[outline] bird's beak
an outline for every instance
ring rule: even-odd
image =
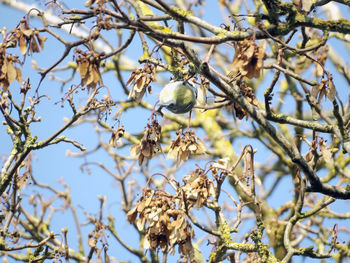
[[[159,106],[159,108],[154,112],[156,113],[163,117],[164,115],[162,112],[162,108],[165,106]]]

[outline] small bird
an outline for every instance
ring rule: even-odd
[[[180,114],[185,113],[191,111],[196,104],[197,100],[197,89],[191,81],[185,80],[179,81],[172,81],[169,83],[161,90],[159,98],[160,107],[157,112],[161,112],[161,108],[165,107],[167,109],[172,112],[176,114]]]

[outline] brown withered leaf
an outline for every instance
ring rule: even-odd
[[[152,120],[151,124],[147,124],[147,127],[145,131],[144,130],[144,135],[139,144],[133,145],[130,149],[130,154],[133,156],[138,156],[138,159],[139,165],[143,165],[142,164],[145,159],[149,160],[153,158],[153,157],[158,151],[162,152],[162,149],[160,143],[161,130],[161,126],[159,124],[156,120]]]
[[[335,99],[336,93],[336,89],[332,78],[331,76],[328,80],[328,88],[326,94],[327,97],[332,103]]]
[[[127,219],[131,224],[134,223],[137,217],[138,213],[137,209],[138,207],[136,206],[130,210],[127,214]]]
[[[193,230],[186,217],[185,213],[181,210],[169,210],[168,213],[169,217],[174,220],[170,223],[171,229],[169,238],[170,244],[169,244],[171,249],[170,252],[173,256],[175,245],[178,245],[178,250],[180,254],[184,257],[189,258],[193,258],[194,254],[193,253],[193,248],[191,240],[193,238],[194,234]]]
[[[26,19],[22,19],[19,24],[17,28],[10,31],[12,35],[12,40],[19,46],[21,54],[24,55],[28,53],[29,50],[32,53],[36,53],[40,52],[40,47],[43,51],[44,47],[44,42],[46,41],[47,37],[41,36],[39,35],[39,31],[35,29],[30,28],[27,20]]]
[[[171,145],[166,159],[176,159],[177,164],[187,161],[191,153],[192,154],[198,154],[205,153],[206,149],[202,141],[196,136],[194,131],[192,130],[188,130],[184,133],[183,134],[182,129],[181,129],[177,131],[177,135],[174,141],[173,141]]]
[[[24,36],[20,36],[19,39],[19,43],[20,51],[22,55],[26,54],[28,49],[25,39],[25,37]]]
[[[187,207],[190,208],[194,206],[198,209],[202,207],[210,197],[215,197],[215,189],[212,181],[208,179],[208,178],[204,170],[198,168],[189,174],[183,178],[184,185],[181,188],[184,194],[185,194]]]
[[[320,85],[314,86],[311,87],[311,91],[310,93],[311,97],[315,99],[319,104],[321,100],[321,99],[326,96],[332,103],[335,99],[336,95],[336,89],[333,80],[332,76],[329,73],[328,75],[328,79],[322,78],[321,81]]]
[[[254,40],[245,39],[245,40],[239,42],[235,44],[235,54],[232,63],[228,67],[228,77],[235,77],[239,72],[241,76],[245,76],[249,78],[258,77],[260,76],[260,69],[262,68],[263,62],[265,58],[265,53],[266,43],[265,41],[261,41],[260,45],[257,45]]]
[[[326,80],[323,78],[322,77],[320,85],[316,85],[311,87],[311,91],[310,95],[316,100],[318,101],[318,104],[326,94],[327,92],[327,80]]]
[[[239,86],[241,93],[246,99],[249,103],[255,106],[258,106],[258,100],[256,97],[253,89],[247,85],[247,84],[243,77],[241,80],[237,82]],[[248,113],[237,103],[235,102],[226,106],[226,110],[231,113],[236,117],[241,120],[244,118],[247,120],[249,116]]]
[[[101,74],[99,69],[100,65],[100,61],[103,54],[94,52],[93,51],[85,52],[79,49],[74,50],[78,55],[76,58],[77,67],[77,71],[80,73],[81,79],[81,85],[84,86],[86,85],[88,88],[92,88],[92,89],[96,88],[97,84],[101,85],[102,83],[102,79]]]
[[[234,102],[233,107],[233,112],[238,119],[242,120],[244,118],[248,119],[248,113],[238,104]]]
[[[14,66],[14,62],[20,64],[20,62],[17,55],[8,55],[6,56],[4,52],[1,52],[0,59],[0,85],[5,93],[8,89],[9,85],[15,80],[18,82],[22,82],[22,74],[21,70],[17,67]]]
[[[15,68],[12,62],[6,61],[5,62],[5,63],[7,67],[7,74],[8,82],[11,83],[16,79],[16,77],[17,73]]]
[[[29,47],[31,51],[35,53],[39,53],[40,51],[39,46],[36,39],[34,38],[36,37],[32,37],[30,42],[29,43]]]
[[[319,148],[323,157],[325,162],[328,163],[332,160],[332,152],[330,148],[328,146],[327,148],[326,142],[322,137],[319,141]]]
[[[38,32],[34,35],[36,36],[37,40],[39,43],[40,48],[43,50],[44,48],[44,43],[47,39],[48,38],[44,36],[40,36]]]
[[[28,38],[32,37],[34,30],[30,28],[29,27],[29,26],[26,20],[24,19],[23,18],[20,22],[19,27],[20,32],[27,38]]]
[[[249,103],[255,106],[259,105],[258,104],[258,101],[256,97],[253,89],[247,85],[246,81],[244,79],[239,82],[239,85],[241,92],[245,98],[246,98]]]
[[[129,93],[129,98],[133,98],[136,102],[140,103],[143,97],[147,90],[151,95],[152,89],[150,85],[156,78],[156,66],[151,64],[146,63],[143,69],[136,69],[136,70],[132,72],[126,84],[127,85],[133,85]]]
[[[308,162],[312,161],[313,157],[314,157],[313,152],[309,151],[305,156],[304,159],[305,157],[306,162]]]
[[[79,61],[78,67],[77,69],[80,74],[81,78],[81,79],[85,79],[86,75],[88,72],[89,63],[89,59],[86,57],[81,57],[81,61]]]
[[[15,78],[17,82],[22,82],[23,78],[22,77],[22,72],[20,68],[16,67],[15,66],[16,74],[16,78]]]
[[[169,252],[174,253],[175,246],[177,245],[179,252],[182,257],[192,259],[194,254],[191,241],[193,236],[194,236],[192,228],[183,209],[179,208],[177,197],[161,191],[157,191],[150,189],[145,189],[140,199],[136,203],[134,208],[127,213],[127,217],[129,222],[136,225],[140,231],[145,231],[145,237],[143,243],[143,248],[155,251],[159,248],[165,253]]]

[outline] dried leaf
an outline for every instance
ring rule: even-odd
[[[140,103],[143,97],[147,90],[151,95],[152,89],[150,85],[155,79],[156,71],[156,66],[151,64],[146,63],[144,67],[144,68],[133,71],[128,80],[126,85],[133,85],[129,93],[129,98],[133,98],[136,102]]]
[[[101,85],[102,81],[101,74],[99,69],[100,63],[100,58],[103,54],[93,52],[91,51],[87,53],[82,51],[78,49],[77,48],[74,52],[79,54],[76,59],[77,66],[77,70],[80,74],[81,80],[81,84],[82,86],[86,85],[87,87],[92,89],[96,88],[97,84]]]
[[[161,126],[159,124],[156,120],[152,120],[151,124],[148,124],[146,130],[144,131],[144,135],[139,144],[133,145],[130,149],[130,154],[133,156],[138,156],[139,164],[140,166],[143,162],[145,158],[149,160],[153,158],[154,154],[159,151],[163,153],[160,143],[161,130]]]
[[[39,43],[41,49],[43,50],[44,48],[44,43],[47,39],[48,38],[44,36],[40,36],[38,33],[36,36]]]
[[[327,142],[322,139],[320,139],[319,144],[320,150],[325,161],[326,162],[328,163],[329,162],[332,160],[332,151],[327,147],[326,143]]]
[[[144,249],[151,249],[153,252],[160,248],[164,253],[168,252],[173,253],[176,245],[179,247],[179,252],[183,258],[187,257],[191,258],[192,248],[191,240],[193,236],[193,231],[188,221],[184,210],[180,208],[177,195],[176,197],[162,191],[157,191],[149,189],[146,189],[141,197],[137,202],[132,210],[127,214],[129,222],[136,223],[138,229],[145,232],[145,237],[142,244]]]
[[[84,82],[82,82],[86,85],[89,85],[94,82],[94,76],[92,70],[93,72],[93,68],[92,64],[89,64],[88,66],[88,70],[86,76],[85,74]]]
[[[27,53],[27,45],[23,36],[22,35],[19,39],[19,45],[21,54],[24,55]]]
[[[32,37],[33,31],[32,29],[28,28],[26,29],[22,29],[21,32],[22,32],[24,36],[26,36],[27,39],[30,39]]]
[[[314,156],[312,152],[311,151],[307,153],[305,157],[306,162],[309,162],[313,159],[313,155]]]
[[[17,67],[15,67],[16,73],[16,81],[18,82],[22,82],[23,81],[22,76],[22,71]]]
[[[137,211],[137,207],[135,207],[131,209],[127,214],[127,219],[129,222],[129,223],[133,224],[135,221],[138,213]]]
[[[336,91],[332,78],[329,78],[328,82],[327,97],[332,103],[335,99],[336,93]]]
[[[319,90],[317,86],[312,86],[310,92],[310,96],[316,100]]]
[[[11,83],[16,79],[17,74],[16,69],[13,65],[12,62],[9,62],[7,65],[7,74],[8,82]]]
[[[203,170],[199,168],[193,171],[188,175],[183,178],[184,186],[181,188],[186,197],[186,204],[188,208],[196,205],[197,209],[202,207],[207,202],[208,198],[215,196],[215,190],[212,181],[208,179],[207,175]]]
[[[130,149],[130,155],[132,156],[136,156],[140,153],[141,149],[140,145],[138,143],[137,145],[133,145]]]
[[[35,38],[33,37],[32,36],[30,43],[30,50],[35,53],[39,53],[40,51],[38,44]]]
[[[260,69],[262,68],[263,62],[265,58],[265,52],[266,44],[263,40],[259,46],[252,40],[248,40],[246,39],[237,43],[235,47],[235,54],[232,63],[228,67],[228,76],[232,78],[238,75],[245,76],[249,78],[259,77],[260,73]]]
[[[189,130],[184,133],[180,130],[179,130],[175,139],[172,143],[169,150],[167,157],[167,159],[176,158],[177,165],[184,161],[188,160],[190,154],[198,154],[203,153],[207,150],[206,149],[202,141],[196,136],[195,135],[194,131],[190,130]]]

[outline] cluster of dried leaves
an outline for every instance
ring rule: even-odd
[[[322,78],[320,85],[316,86],[313,86],[312,85],[310,94],[312,98],[314,98],[319,104],[321,100],[325,95],[332,103],[335,99],[336,93],[336,91],[335,87],[333,81],[331,74],[330,76],[329,74],[328,79]]]
[[[247,85],[246,81],[242,80],[239,85],[240,89],[240,90],[242,94],[246,99],[249,103],[255,106],[259,105],[258,104],[258,99],[256,97],[253,89]]]
[[[258,105],[258,101],[256,97],[253,89],[247,85],[247,83],[243,80],[242,79],[239,83],[240,90],[242,94],[250,104],[256,106]],[[241,119],[245,118],[248,119],[248,114],[240,105],[235,102],[233,104],[233,109],[236,117],[241,120]]]
[[[191,261],[194,255],[191,241],[194,234],[192,228],[187,219],[184,209],[181,209],[182,204],[180,199],[166,193],[149,189],[146,189],[141,197],[136,203],[134,208],[128,212],[127,217],[129,222],[136,225],[139,231],[145,231],[146,233],[143,243],[144,249],[150,249],[154,252],[158,247],[164,252],[174,253],[175,245],[178,245],[178,250],[184,260],[183,262]]]
[[[12,36],[11,41],[12,41],[17,45],[18,42],[21,54],[23,55],[27,54],[28,50],[30,55],[33,53],[38,53],[40,52],[39,45],[42,50],[44,49],[44,42],[46,41],[47,37],[41,36],[39,35],[39,31],[35,29],[31,29],[28,24],[28,22],[26,19],[22,19],[19,24],[19,26],[15,29],[11,30],[10,33]]]
[[[16,64],[23,65],[20,61],[18,56],[13,54],[6,54],[6,47],[9,46],[14,47],[19,46],[20,51],[22,55],[36,53],[40,52],[40,48],[43,49],[44,47],[44,43],[47,38],[39,35],[39,30],[30,28],[26,19],[21,19],[20,23],[16,28],[12,30],[6,35],[3,29],[4,42],[0,44],[0,86],[2,87],[2,91],[4,92],[8,91],[9,85],[15,80],[21,83],[22,79],[22,73],[19,67],[14,66]]]
[[[2,86],[3,93],[4,92],[8,91],[9,86],[15,79],[19,82],[23,81],[22,80],[22,73],[20,69],[13,64],[17,63],[20,64],[20,62],[17,55],[6,55],[5,49],[0,49],[0,86]]]
[[[196,136],[194,130],[187,130],[184,134],[181,128],[176,132],[177,136],[171,145],[168,153],[166,159],[176,159],[177,164],[187,161],[191,153],[192,154],[198,154],[205,153],[206,149],[203,142]],[[154,118],[151,123],[152,124],[147,124],[147,128],[145,129],[143,138],[141,139],[140,143],[134,145],[130,148],[130,152],[131,156],[138,156],[138,162],[140,166],[144,162],[145,158],[148,160],[152,159],[155,154],[159,152],[163,153],[160,142],[161,142],[161,127],[157,121]]]
[[[332,149],[332,146],[327,146],[327,141],[325,140],[321,137],[320,138],[316,137],[312,142],[308,141],[306,138],[302,138],[308,145],[310,149],[310,151],[305,155],[305,159],[308,163],[314,160],[314,157],[318,158],[321,155],[326,163],[333,161],[332,160],[333,151],[337,151],[339,149],[337,148]],[[318,154],[317,149],[321,150]]]
[[[142,164],[145,159],[149,160],[153,158],[154,154],[158,152],[162,152],[161,145],[160,146],[161,134],[161,127],[158,122],[154,119],[153,119],[151,123],[152,124],[147,124],[147,127],[145,131],[144,130],[144,135],[139,144],[133,145],[130,149],[130,154],[133,156],[138,156],[138,159],[139,165],[143,165]]]
[[[254,90],[247,85],[245,78],[251,78],[260,76],[260,71],[263,65],[263,62],[265,58],[265,54],[266,42],[262,40],[258,46],[254,40],[245,39],[245,40],[235,43],[234,44],[235,50],[235,54],[232,63],[228,67],[228,76],[235,79],[239,77],[240,81],[238,82],[242,95],[246,98],[248,102],[255,106],[258,106],[258,101],[254,94]],[[232,109],[235,115],[238,119],[249,118],[247,113],[238,103],[233,103],[233,105],[227,108]]]
[[[191,153],[192,154],[198,154],[205,153],[206,149],[203,142],[196,136],[194,131],[192,130],[187,130],[184,134],[182,130],[183,129],[181,129],[176,132],[177,135],[175,139],[172,143],[169,150],[167,157],[167,159],[176,159],[177,163],[179,164],[179,163],[187,161]]]
[[[85,52],[79,49],[75,49],[75,53],[79,55],[76,58],[77,67],[77,71],[80,73],[81,79],[81,84],[82,86],[86,85],[89,89],[90,88],[94,89],[98,83],[100,85],[102,84],[102,80],[100,70],[99,70],[101,58],[104,54],[93,52],[95,51],[90,50],[89,52]]]
[[[150,86],[151,82],[155,81],[156,77],[156,65],[146,63],[144,67],[144,68],[133,71],[128,80],[126,84],[126,86],[130,84],[134,86],[130,89],[129,98],[132,98],[139,103],[142,99],[147,89],[150,94],[152,93],[152,87]]]
[[[207,202],[208,198],[215,196],[215,189],[212,181],[208,179],[208,178],[204,170],[198,168],[189,174],[183,178],[184,186],[180,188],[185,194],[187,207],[190,208],[194,206],[197,208],[201,208]]]
[[[203,207],[210,198],[215,196],[215,189],[212,181],[208,179],[207,174],[204,170],[198,168],[183,178],[184,185],[177,188],[176,194],[172,195],[162,191],[156,191],[148,188],[144,190],[143,194],[132,209],[128,212],[127,217],[129,222],[136,225],[139,231],[145,231],[146,235],[143,244],[144,249],[150,249],[154,251],[159,248],[164,252],[169,252],[173,255],[175,246],[178,245],[178,251],[180,254],[183,262],[195,262],[193,249],[192,245],[193,231],[191,226],[187,219],[186,213],[193,207],[199,208]]]
[[[110,259],[107,253],[109,246],[106,237],[106,228],[104,224],[99,221],[101,220],[93,219],[92,219],[95,229],[89,233],[88,238],[88,244],[91,250],[90,253],[92,253],[92,251],[96,251],[96,254],[99,262],[102,262],[102,258],[101,255],[103,251],[103,254],[104,262],[110,262]],[[98,248],[98,242],[102,243],[102,248]]]
[[[113,19],[111,16],[107,15],[102,15],[104,16],[98,16],[97,19],[97,27],[100,29],[109,30],[113,29],[113,23],[112,25]]]
[[[249,77],[247,78],[259,77],[260,73],[260,69],[262,68],[263,62],[265,58],[265,52],[266,42],[262,40],[259,46],[253,40],[249,40],[245,39],[245,40],[235,43],[234,42],[235,48],[235,54],[232,63],[228,67],[229,72],[228,77],[234,77],[238,75]]]

